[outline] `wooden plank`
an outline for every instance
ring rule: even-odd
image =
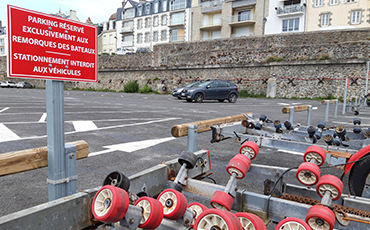
[[[326,100],[322,100],[321,104],[326,105],[327,103],[327,101],[329,101],[329,104],[335,104],[336,100]]]
[[[31,170],[48,166],[48,156],[47,147],[40,147],[42,148],[37,148],[19,151],[7,153],[0,154],[0,176],[2,176],[21,172]],[[81,159],[87,157],[89,153],[89,145],[83,140],[69,143],[77,147],[76,159]]]
[[[231,116],[213,119],[201,121],[189,123],[184,124],[176,125],[171,128],[171,133],[173,137],[177,137],[186,136],[188,133],[188,125],[193,124],[199,125],[198,126],[198,133],[207,131],[211,130],[211,126],[217,125],[220,124],[224,124],[228,123],[241,121],[247,119],[247,115],[253,113],[244,113],[246,114],[242,114]]]
[[[306,111],[308,111],[309,105],[301,105],[297,106],[294,106],[295,112]],[[290,112],[290,107],[285,107],[282,109],[282,113],[284,113],[285,114]]]
[[[345,158],[349,159],[353,154],[345,152],[341,152],[329,150],[326,150],[326,153],[331,155],[337,158]]]

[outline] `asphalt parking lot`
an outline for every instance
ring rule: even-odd
[[[187,137],[173,138],[169,129],[174,125],[252,112],[257,118],[263,113],[272,120],[288,121],[288,114],[282,114],[281,109],[286,106],[311,104],[314,108],[312,120],[313,126],[325,118],[325,107],[320,101],[302,100],[274,99],[239,98],[236,103],[209,101],[202,103],[188,103],[168,95],[127,94],[121,93],[79,91],[64,91],[65,107],[65,142],[71,142],[84,139],[89,145],[91,156],[77,162],[77,185],[78,191],[101,186],[103,180],[110,172],[118,170],[129,176],[160,163],[177,158],[182,151],[187,149]],[[0,89],[0,153],[4,153],[46,146],[46,107],[45,90],[39,89]],[[48,201],[47,168],[43,168],[25,172],[0,177],[1,190],[0,199],[2,206],[0,210],[0,216],[8,214],[43,203]],[[239,150],[239,145],[231,139],[218,143],[210,144],[211,132],[198,133],[198,149],[206,149],[211,151],[213,178],[220,184],[226,185],[229,177],[225,169],[228,162]],[[270,149],[262,149],[257,157],[252,163],[272,166],[285,167],[298,166],[302,161],[302,155]],[[329,113],[331,121],[326,126],[345,124],[351,125],[354,114],[349,112],[344,116],[340,115],[343,107],[340,105],[338,118],[333,119],[333,112]],[[246,186],[249,191],[262,193],[263,185],[250,184],[247,177],[238,183],[239,187]],[[370,117],[368,111],[359,111],[363,126],[370,126]],[[296,113],[295,121],[305,125],[307,117],[306,112]],[[324,169],[333,174],[341,176],[341,171],[333,169]]]

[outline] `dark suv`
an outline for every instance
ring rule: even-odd
[[[236,85],[232,82],[227,80],[213,80],[211,81],[207,81],[202,83],[194,88],[189,88],[183,90],[182,94],[185,94],[185,97],[188,103],[193,101],[197,102],[203,102],[203,100],[217,100],[222,103],[226,99],[231,103],[235,103],[238,97],[238,89]]]

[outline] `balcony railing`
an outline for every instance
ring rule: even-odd
[[[223,0],[216,0],[212,1],[208,1],[204,2],[201,3],[202,9],[210,8],[213,7],[217,7],[222,5]]]
[[[252,32],[248,34],[231,34],[232,39],[233,38],[238,37],[243,37],[254,36],[254,33]]]
[[[255,21],[255,14],[251,14],[253,13],[246,15],[233,15],[229,17],[229,23],[242,22]]]
[[[201,21],[201,27],[214,26],[218,26],[222,25],[222,19],[219,19],[215,20],[205,20]]]
[[[185,39],[185,36],[183,35],[171,35],[171,42],[182,41],[186,40]]]
[[[171,19],[170,24],[170,26],[183,25],[185,24],[185,19],[183,18],[181,19]]]
[[[133,46],[133,41],[124,41],[126,42],[121,42],[121,45],[122,47]]]
[[[133,26],[125,26],[127,27],[122,27],[121,29],[121,33],[129,32],[133,32]]]
[[[296,4],[292,5],[288,5],[283,7],[284,8],[278,7],[277,10],[277,15],[288,14],[296,13],[301,12],[303,12],[304,9],[303,8],[300,4]]]

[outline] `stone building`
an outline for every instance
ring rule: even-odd
[[[141,47],[153,50],[153,45],[164,43],[182,41],[190,41],[191,35],[190,27],[191,23],[190,10],[191,4],[190,0],[163,0],[143,1],[137,2],[130,0],[122,3],[122,7],[117,9],[117,25],[116,29],[117,33],[117,41],[121,41],[121,44],[117,43],[117,49],[122,48],[134,48],[135,50]]]
[[[102,29],[98,36],[98,54],[107,53],[111,54],[116,52],[117,43],[116,20],[116,12],[109,17],[108,21],[103,22],[100,26],[102,27]]]

